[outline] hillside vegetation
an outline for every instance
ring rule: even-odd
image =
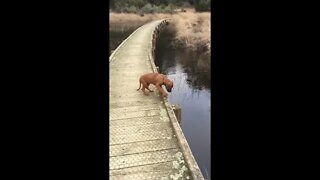
[[[194,8],[196,12],[210,11],[211,5],[210,7],[211,1],[212,0],[110,0],[109,2],[110,8],[112,11],[120,13],[136,13],[142,15],[148,13],[172,13],[174,12],[176,8]]]

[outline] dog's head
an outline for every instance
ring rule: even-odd
[[[171,91],[173,87],[173,82],[171,80],[167,79],[165,83],[165,86],[168,92],[172,92]]]

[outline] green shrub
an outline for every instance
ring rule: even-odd
[[[211,0],[199,0],[195,5],[195,10],[200,12],[205,11],[210,11],[211,7]]]
[[[136,8],[141,9],[146,3],[146,1],[144,0],[134,0],[136,1],[131,1],[133,2],[133,6],[138,7]]]
[[[115,7],[114,11],[118,13],[122,12],[123,10],[123,8],[121,7]]]
[[[147,4],[143,7],[142,6],[142,11],[145,13],[153,13],[154,11],[154,10],[151,4],[149,3]]]
[[[161,7],[159,6],[153,6],[153,12],[156,13],[161,13],[162,11]]]
[[[173,13],[173,9],[169,6],[167,6],[163,9],[163,13]]]
[[[129,6],[131,7],[125,7],[125,12],[130,13],[137,13],[138,9],[134,6]]]
[[[166,8],[166,5],[165,4],[161,4],[160,6],[161,10],[162,10]]]

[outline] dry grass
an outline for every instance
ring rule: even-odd
[[[110,13],[109,14],[109,25],[110,30],[115,30],[128,29],[140,27],[142,25],[148,22],[159,19],[168,18],[171,16],[167,14],[147,14],[143,16],[141,16],[137,14],[117,13],[114,13],[112,12]]]
[[[206,12],[207,13],[197,13],[190,11],[185,12],[187,13],[180,13],[173,15],[172,19],[173,23],[172,23],[177,33],[176,38],[177,42],[183,46],[194,50],[198,49],[199,50],[205,48],[210,49],[210,45],[211,41],[210,37],[211,33],[210,20],[210,13]]]
[[[130,28],[136,28],[150,21],[165,18],[171,18],[171,26],[176,32],[176,40],[175,44],[179,46],[189,48],[192,50],[207,50],[208,53],[212,53],[210,51],[211,41],[210,37],[211,33],[210,34],[211,29],[210,20],[211,17],[209,12],[200,13],[196,13],[193,9],[187,9],[187,12],[181,12],[174,14],[146,14],[143,16],[136,14],[114,13],[112,11],[110,14],[110,30],[118,30]]]

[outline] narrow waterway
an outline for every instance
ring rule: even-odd
[[[205,178],[210,180],[211,174],[210,139],[211,127],[210,122],[211,98],[211,80],[210,57],[203,55],[205,53],[199,52],[190,52],[185,49],[177,49],[172,47],[171,44],[172,43],[176,33],[168,28],[161,32],[157,41],[155,62],[158,67],[159,65],[160,72],[164,74],[174,82],[174,87],[168,98],[170,103],[180,105],[182,112],[182,122],[181,126],[184,133],[195,158]]]

